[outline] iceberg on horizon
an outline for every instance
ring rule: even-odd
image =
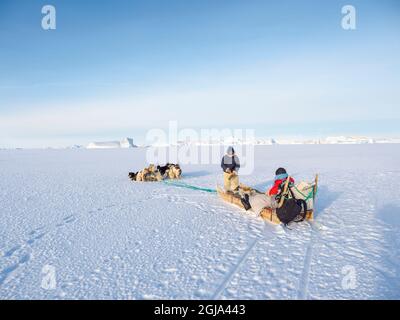
[[[120,141],[114,141],[96,142],[92,142],[88,144],[86,148],[89,149],[104,149],[123,148],[132,148],[137,147],[137,146],[133,144],[133,139],[131,138],[126,138]]]

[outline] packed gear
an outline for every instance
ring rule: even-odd
[[[298,184],[290,183],[294,180],[289,177],[285,180],[284,184],[280,186],[280,192],[275,196],[270,196],[253,188],[240,184],[239,189],[237,193],[227,192],[217,185],[217,192],[220,198],[227,202],[231,203],[247,211],[253,211],[263,219],[274,224],[278,224],[282,223],[286,225],[291,222],[299,222],[305,220],[312,221],[314,216],[314,204],[317,192],[318,184],[318,176],[317,174],[313,183],[301,182]]]
[[[276,206],[276,201],[274,196],[269,196],[265,194],[259,193],[255,193],[251,195],[251,198],[249,195],[249,202],[250,206],[253,210],[255,212],[258,214],[262,213],[261,212],[265,207],[273,209],[276,209],[277,205]]]
[[[292,191],[294,184],[288,176],[283,184],[284,185],[279,187],[280,193],[276,197],[277,202],[278,200],[278,205],[276,209],[276,213],[280,221],[285,225],[287,225],[292,222],[300,222],[305,220],[307,212],[307,205],[305,199],[297,199]]]

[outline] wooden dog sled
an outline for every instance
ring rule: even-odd
[[[222,187],[217,186],[217,193],[219,197],[223,200],[236,206],[244,210],[244,206],[241,202],[241,198],[240,194],[235,193],[227,192],[221,188]],[[271,223],[276,224],[280,224],[281,222],[278,217],[275,209],[265,208],[261,211],[260,215],[262,219]],[[312,199],[308,199],[308,201],[312,201],[313,204],[317,193],[318,183],[318,175],[316,175],[314,182],[312,185],[312,189],[310,192],[309,197],[312,197]],[[240,185],[241,192],[246,193],[253,192],[262,193],[259,191],[251,188],[244,185]],[[306,215],[306,220],[311,221],[314,219],[314,206],[312,206],[312,209],[308,209]]]

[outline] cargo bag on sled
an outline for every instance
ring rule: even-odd
[[[290,177],[288,177],[284,183],[280,193],[276,197],[279,204],[276,210],[276,213],[280,221],[285,225],[286,225],[292,222],[300,222],[305,220],[307,211],[307,202],[302,199],[297,199],[293,191],[292,192],[293,185],[290,181]]]
[[[279,219],[282,223],[286,225],[290,223],[291,222],[300,222],[304,220],[306,216],[307,208],[306,202],[304,200],[300,200],[292,198],[289,198],[284,200],[282,206],[276,209],[276,212]]]

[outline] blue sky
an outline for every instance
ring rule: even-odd
[[[258,136],[282,137],[321,136],[341,134],[384,136],[400,136],[400,3],[395,0],[322,1],[300,0],[263,1],[211,0],[150,1],[1,0],[0,5],[0,147],[33,147],[83,144],[92,140],[115,139],[131,136],[141,143],[148,129],[166,127],[169,120],[177,120],[181,128],[254,128]],[[47,4],[54,5],[57,11],[57,30],[44,31],[41,27],[41,7]],[[357,9],[357,30],[346,31],[341,28],[341,8],[349,3]]]

